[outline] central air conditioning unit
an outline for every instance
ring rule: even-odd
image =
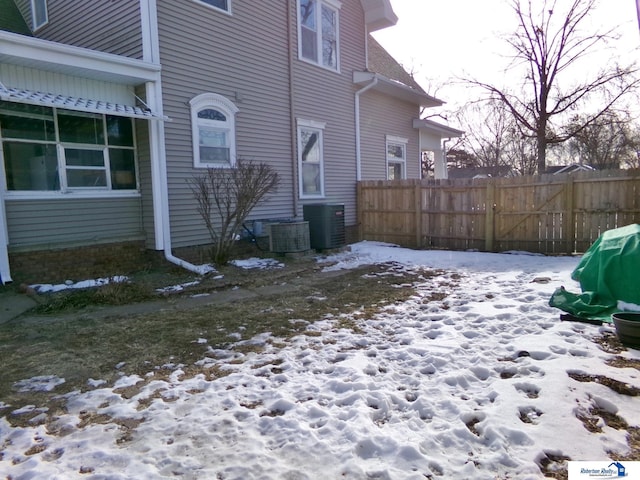
[[[310,250],[309,222],[304,221],[300,222],[290,222],[274,223],[269,225],[270,251],[276,253],[289,253],[304,252]]]
[[[310,244],[311,248],[320,250],[338,248],[344,246],[346,242],[345,233],[344,208],[344,204],[311,204],[303,206],[303,212],[304,220],[308,221],[310,234]]]

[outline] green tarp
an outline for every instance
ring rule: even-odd
[[[562,288],[557,289],[550,299],[549,304],[578,317],[587,318],[596,318],[610,322],[610,315],[619,310],[618,301],[640,305],[640,225],[633,224],[627,226],[607,231],[601,235],[587,251],[572,274],[572,279],[580,282],[582,294],[571,293]]]

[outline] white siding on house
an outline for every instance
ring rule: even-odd
[[[149,141],[149,122],[142,120],[136,120],[135,125],[139,183],[141,195],[141,204],[142,224],[145,234],[146,247],[150,249],[155,249],[154,209],[152,192],[151,167],[151,157]]]
[[[364,15],[360,2],[354,1],[344,1],[339,12],[340,30],[340,71],[336,72],[298,60],[296,53],[294,62],[295,84],[295,117],[327,123],[324,132],[324,152],[325,198],[321,199],[306,200],[299,205],[298,214],[301,215],[302,203],[345,203],[345,224],[348,226],[356,224],[356,200],[355,87],[352,80],[354,70],[365,70],[365,38]],[[295,12],[291,13],[295,20]]]
[[[142,45],[140,9],[139,0],[96,1],[80,0],[47,0],[49,23],[34,33],[37,37],[62,43],[130,57],[142,59]],[[19,0],[16,4],[31,27],[30,0]]]
[[[140,197],[111,199],[83,199],[5,200],[9,235],[9,251],[85,245],[115,241],[136,240],[143,238],[142,220],[140,211]]]
[[[236,116],[236,145],[238,158],[266,162],[278,171],[281,181],[278,191],[260,204],[253,213],[252,218],[290,218],[294,215],[291,193],[293,189],[289,84],[286,12],[286,2],[234,2],[232,16],[190,0],[175,2],[158,2],[159,31],[164,103],[164,113],[173,120],[165,124],[172,243],[175,248],[208,243],[210,239],[196,209],[196,204],[188,183],[194,176],[206,172],[201,169],[194,169],[189,102],[194,96],[207,92],[219,94],[233,102],[240,109]]]
[[[413,119],[418,117],[419,109],[416,104],[408,103],[380,93],[369,91],[362,94],[360,107],[361,119],[361,142],[362,180],[378,180],[387,178],[386,161],[386,136],[390,135],[408,139],[406,155],[406,178],[420,178],[419,131],[412,126]]]

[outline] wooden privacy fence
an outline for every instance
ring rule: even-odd
[[[474,249],[486,251],[522,250],[548,254],[583,252],[606,230],[640,222],[640,170],[619,170],[602,172],[575,172],[571,174],[528,177],[460,180],[361,181],[357,185],[359,234],[361,239],[389,242],[412,248],[438,248],[460,250]]]

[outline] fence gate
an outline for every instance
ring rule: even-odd
[[[575,172],[571,174],[508,178],[461,180],[438,180],[366,181],[358,183],[358,220],[361,239],[390,242],[413,248],[474,249],[488,251],[520,250],[550,254],[585,252],[603,231],[640,222],[640,172],[636,170],[615,170],[603,172]]]

